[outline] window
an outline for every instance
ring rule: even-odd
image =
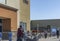
[[[5,4],[7,4],[7,0],[0,0],[0,3]]]
[[[0,19],[0,23],[2,23],[2,19]]]
[[[23,0],[24,3],[28,4],[28,0]]]
[[[5,3],[5,0],[0,0],[0,3],[4,3],[3,4]]]

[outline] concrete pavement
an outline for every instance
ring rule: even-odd
[[[45,39],[46,38],[42,38],[37,41],[60,41],[60,36],[58,39],[55,35],[54,37],[49,37]]]

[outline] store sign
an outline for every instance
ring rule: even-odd
[[[57,30],[55,26],[52,26],[51,28],[51,32],[55,32],[55,34]]]
[[[54,28],[52,28],[52,32],[56,32],[56,29]]]

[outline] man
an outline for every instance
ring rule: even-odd
[[[22,27],[21,25],[19,29],[18,27],[17,37],[17,41],[22,41],[23,33]]]

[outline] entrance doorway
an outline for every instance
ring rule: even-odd
[[[20,22],[20,26],[21,25],[23,30],[25,31],[23,32],[27,32],[27,27],[26,29],[27,25],[26,22]]]
[[[11,32],[11,19],[9,18],[4,18],[0,19],[0,38],[2,38],[2,40],[9,40],[9,32]]]

